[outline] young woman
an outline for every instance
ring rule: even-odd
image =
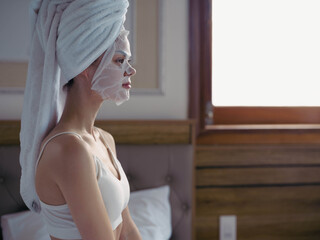
[[[24,140],[29,133],[26,129],[27,123],[32,124],[25,112],[22,117],[21,145],[22,147],[20,159],[23,172],[21,181],[22,185],[22,195],[28,207],[39,212],[42,216],[52,240],[82,239],[87,240],[140,240],[141,238],[137,228],[131,218],[127,205],[130,193],[129,184],[120,163],[117,159],[115,145],[113,138],[110,134],[94,126],[95,119],[100,107],[104,100],[111,100],[119,104],[129,99],[129,91],[131,87],[130,77],[136,73],[129,63],[131,55],[129,42],[127,37],[128,33],[122,26],[116,28],[111,23],[111,28],[104,29],[105,31],[109,29],[111,33],[104,37],[107,42],[109,36],[117,37],[107,45],[103,45],[101,54],[87,67],[62,86],[58,93],[64,92],[66,96],[61,115],[51,129],[47,127],[39,144],[35,149],[36,160],[27,162],[28,158]],[[93,7],[101,13],[101,6],[105,3],[107,17],[112,13],[119,14],[119,11],[109,11],[108,4],[111,8],[120,1],[97,0],[95,1],[89,0],[61,1],[54,8],[55,14],[62,12],[62,16],[70,4],[74,2],[80,2],[77,7],[86,14],[93,16],[87,7],[94,3],[100,3]],[[28,164],[34,164],[34,181],[26,185],[23,180]],[[39,106],[40,112],[35,112],[35,120],[42,120],[48,116],[39,113],[55,106],[48,102]],[[33,187],[37,190],[31,205],[26,190],[29,186],[32,194]],[[56,50],[57,60],[60,65],[63,61],[58,57],[64,54]],[[95,49],[101,46],[92,39],[90,44],[97,45]],[[46,99],[46,94],[40,93],[40,99]],[[82,47],[73,46],[76,52],[80,51]],[[95,24],[99,25],[99,21],[105,21],[100,16]],[[82,20],[78,20],[80,25],[85,25]],[[52,121],[49,117],[47,121],[49,126]],[[54,66],[45,66],[44,69],[49,69]],[[40,5],[45,3],[52,4],[45,0]],[[94,55],[100,52],[94,50]],[[122,13],[119,19],[123,19]],[[85,33],[91,29],[85,29]],[[78,38],[82,36],[80,31]],[[28,100],[28,94],[24,98]],[[61,98],[60,94],[57,98]]]

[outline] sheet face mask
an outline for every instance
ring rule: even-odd
[[[128,60],[131,55],[129,42],[126,36],[122,37],[120,35],[113,45],[105,52],[103,57],[93,77],[92,81],[92,85],[91,89],[99,93],[104,100],[110,100],[114,101],[118,105],[119,105],[128,100],[129,100],[130,94],[129,92],[131,85],[130,77],[136,72],[129,63]],[[126,56],[115,60],[115,62],[113,58],[114,54],[118,54]]]

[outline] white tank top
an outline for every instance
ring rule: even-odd
[[[116,158],[114,154],[103,138],[107,150],[111,153],[112,159],[111,159],[120,176],[120,180],[116,177],[114,175],[105,164],[97,156],[93,156],[95,162],[97,178],[98,183],[103,199],[113,230],[115,230],[122,221],[122,212],[126,207],[128,203],[130,194],[130,190],[128,181],[120,163]],[[54,237],[62,239],[80,239],[82,238],[74,222],[67,204],[55,206],[46,204],[40,200],[41,210],[40,214],[42,215],[49,234]],[[38,158],[37,165],[45,147],[50,140],[62,134],[73,134],[82,139],[80,135],[74,132],[63,132],[55,135],[48,139],[43,146]]]

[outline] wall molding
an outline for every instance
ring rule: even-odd
[[[113,136],[117,144],[194,144],[194,120],[96,120],[95,126],[99,127],[111,133]],[[20,121],[2,121],[0,123],[0,145],[13,145],[20,144],[19,138],[20,128]]]

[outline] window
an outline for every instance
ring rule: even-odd
[[[207,115],[207,124],[265,124],[320,123],[320,96],[318,87],[320,78],[320,30],[318,26],[320,22],[320,2],[316,0],[311,1],[299,0],[278,0],[274,1],[256,0],[207,0],[197,4],[199,12],[203,11],[199,17],[202,25],[199,29],[201,49],[200,56],[200,74],[203,79],[200,92],[204,94],[204,111]],[[212,69],[205,69],[211,60]],[[205,49],[210,49],[210,53],[205,53]],[[212,91],[204,89],[212,86]],[[212,83],[205,83],[212,80]]]
[[[213,59],[212,86],[212,101],[214,106],[320,106],[320,99],[318,85],[320,78],[320,30],[319,26],[320,20],[320,1],[294,0],[267,0],[212,0],[213,6],[212,23],[212,55]]]
[[[283,76],[281,61],[274,58],[273,67],[280,70],[266,76],[260,74],[265,64],[259,60],[261,65],[254,63],[258,69],[255,73],[250,72],[256,82],[248,87],[254,93],[251,99],[255,99],[253,104],[232,102],[228,104],[214,98],[219,95],[211,90],[215,85],[215,80],[220,81],[215,68],[223,56],[223,52],[217,55],[211,54],[215,47],[211,40],[216,39],[217,48],[226,49],[231,45],[240,43],[231,43],[223,48],[220,44],[224,41],[215,36],[220,32],[215,32],[211,27],[218,23],[212,23],[212,12],[218,11],[217,6],[213,6],[212,0],[189,0],[189,76],[190,80],[189,95],[189,116],[198,120],[197,132],[208,137],[208,131],[213,130],[216,137],[220,130],[237,132],[241,129],[247,132],[252,130],[261,133],[262,138],[273,132],[281,133],[289,131],[288,139],[292,137],[291,132],[298,138],[303,133],[319,133],[320,113],[320,104],[312,101],[317,98],[317,90],[309,103],[292,101],[289,105],[287,102],[280,103],[277,99],[277,104],[271,103],[257,103],[256,96],[263,95],[251,87],[255,85],[266,90],[265,86],[256,83],[265,81],[276,76]],[[312,38],[316,39],[313,44],[320,40],[317,24],[320,20],[316,12],[320,11],[320,4],[313,0],[308,1],[300,0],[291,1],[283,0],[271,0],[262,2],[269,5],[269,10],[278,4],[274,14],[281,16],[289,12],[289,20],[284,19],[282,24],[291,24],[288,30],[284,26],[274,31],[284,35],[280,30],[289,31],[294,35],[294,28],[300,31],[295,35],[301,38],[295,40],[305,43]],[[287,63],[285,68],[290,80],[293,75],[301,75],[298,79],[299,86],[307,86],[311,92],[308,80],[320,79],[319,69],[320,49],[316,44],[308,50],[298,50],[295,46],[297,42],[286,44],[286,40],[281,40],[283,55],[288,55],[291,63]],[[239,11],[239,4],[242,3],[250,11],[252,3],[255,7],[260,0],[216,0],[228,4],[223,7],[232,13]],[[243,72],[242,78],[245,78],[250,66],[246,66],[247,69],[239,68],[237,73],[230,77],[234,79],[239,77],[239,72]],[[281,100],[286,100],[285,93],[291,86],[287,84],[281,90],[279,95]],[[288,70],[302,65],[307,69],[295,74]],[[237,85],[230,82],[227,87],[233,91],[242,93]],[[304,51],[312,54],[313,59],[308,59],[308,63],[299,59],[303,56],[310,58],[304,55]],[[239,48],[242,53],[238,53],[236,64],[242,60],[244,49]],[[260,36],[264,31],[258,30],[256,38],[263,39],[267,38]],[[307,10],[311,9],[312,14],[307,14],[305,18],[301,13]],[[306,18],[315,23],[315,27],[309,27]],[[292,21],[297,14],[301,18],[292,25]],[[280,90],[279,86],[272,88],[271,98],[276,88]],[[246,25],[243,20],[238,22],[239,26]],[[255,11],[251,16],[260,15],[259,11]],[[243,38],[244,32],[239,32],[239,38]],[[293,59],[299,52],[302,54],[299,58]],[[242,41],[242,48],[244,44],[250,46],[247,41]],[[258,54],[253,52],[250,58],[254,58]],[[262,55],[273,55],[266,51]],[[275,142],[284,140],[281,136],[277,135],[280,140]],[[256,43],[255,48],[259,50],[259,44]],[[218,26],[217,31],[224,28]],[[307,33],[307,29],[315,30]],[[310,69],[316,71],[309,74]],[[227,90],[220,90],[217,86],[217,90],[222,92]],[[317,84],[311,90],[317,89]],[[257,141],[252,137],[251,142]],[[286,4],[279,5],[281,1]],[[236,67],[230,67],[233,71]],[[229,64],[228,59],[224,61]],[[316,8],[313,4],[318,4]],[[294,52],[289,50],[294,48]],[[300,96],[300,92],[295,94]],[[225,77],[224,73],[220,76]],[[212,77],[214,77],[212,85]],[[299,87],[299,91],[303,88]]]

